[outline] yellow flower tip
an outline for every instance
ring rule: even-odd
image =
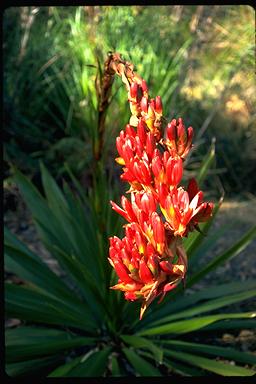
[[[144,246],[142,244],[140,245],[139,246],[139,252],[140,254],[144,254],[145,250]]]
[[[140,311],[140,315],[139,320],[142,320],[142,318],[146,310],[147,306],[145,302],[142,304],[142,306]]]
[[[115,161],[120,165],[125,165],[125,162],[123,158],[121,157],[117,157],[119,158],[115,158]]]
[[[185,266],[183,265],[175,264],[177,265],[173,265],[173,272],[176,274],[181,274],[183,275],[185,271]]]

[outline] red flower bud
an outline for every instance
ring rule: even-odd
[[[145,113],[149,112],[148,111],[148,98],[144,96],[143,96],[140,103],[141,110]]]
[[[198,185],[195,179],[196,178],[191,178],[189,181],[187,188],[187,190],[189,197],[190,201],[192,200],[194,196],[198,193],[199,190]]]
[[[163,110],[161,98],[160,96],[156,96],[155,101],[155,111],[160,115],[162,115]]]
[[[151,213],[155,211],[156,209],[156,203],[152,193],[148,192],[144,192],[141,198],[141,206],[144,211],[148,213]]]
[[[143,120],[141,119],[140,118],[137,128],[137,133],[140,139],[143,146],[145,145],[146,139],[146,126]]]
[[[154,136],[149,132],[147,133],[146,146],[146,152],[149,157],[152,158],[154,150],[155,150],[156,143],[155,142]]]
[[[144,258],[145,257],[141,258],[139,266],[139,275],[142,282],[146,284],[152,282],[152,279],[153,277],[144,259]]]
[[[168,123],[166,131],[167,139],[172,142],[176,140],[176,120],[174,119],[169,123]]]
[[[135,137],[136,135],[136,133],[133,127],[129,124],[127,124],[125,130],[126,134],[131,137]]]
[[[138,88],[138,84],[134,82],[130,85],[130,95],[132,98],[136,98],[137,96]]]
[[[165,231],[163,223],[161,219],[157,213],[155,212],[154,211],[151,215],[151,219],[152,225],[153,230],[154,238],[157,244],[164,244],[165,240]]]
[[[182,162],[181,158],[174,159],[170,157],[168,161],[167,160],[166,169],[167,183],[172,186],[176,186],[180,183],[182,176],[183,169],[182,166]]]
[[[118,276],[123,282],[128,283],[133,283],[133,280],[129,277],[128,273],[129,273],[128,269],[123,265],[123,263],[117,260],[114,260],[113,263],[114,263],[114,267]]]
[[[141,86],[143,93],[147,94],[148,92],[148,90],[147,85],[145,80],[142,80],[141,85]]]

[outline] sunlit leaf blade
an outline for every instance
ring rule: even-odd
[[[162,376],[159,370],[156,368],[146,360],[137,354],[134,350],[127,348],[123,348],[123,351],[126,357],[129,362],[133,367],[135,371],[135,372],[139,373],[140,376]]]
[[[119,365],[117,356],[113,355],[111,357],[111,376],[115,377],[122,376],[122,373]]]
[[[212,330],[216,331],[220,330],[218,331],[233,329],[239,330],[240,329],[255,329],[255,319],[249,320],[250,319],[238,320],[224,319],[226,320],[221,321],[211,324],[200,330],[200,331],[204,331],[207,332]]]
[[[59,367],[51,373],[48,377],[98,377],[103,376],[107,365],[109,356],[111,351],[111,347],[107,347],[99,351],[90,352],[86,355],[82,357],[81,356],[68,364]]]
[[[186,318],[207,312],[218,309],[225,306],[232,304],[236,302],[240,302],[249,298],[256,296],[256,289],[244,292],[233,295],[226,295],[223,297],[214,300],[210,300],[205,303],[198,305],[193,308],[164,317],[150,324],[155,325],[172,321],[178,319],[182,318]]]
[[[50,355],[73,348],[80,346],[86,346],[95,344],[95,339],[88,337],[74,336],[73,334],[63,331],[47,328],[27,326],[23,327],[24,326],[13,329],[8,329],[5,331],[6,359],[7,362],[13,362],[27,359],[39,356]]]
[[[169,346],[174,349],[180,351],[185,351],[202,354],[206,354],[225,357],[231,360],[235,360],[235,361],[247,364],[252,364],[250,365],[256,364],[256,356],[251,353],[241,352],[236,350],[232,348],[215,346],[190,342],[175,340],[164,340],[160,342]]]
[[[56,366],[56,365],[60,359],[58,356],[50,356],[52,357],[47,357],[29,360],[20,362],[12,363],[7,363],[6,366],[6,372],[9,376],[13,377],[20,376],[27,374],[31,375],[37,373],[37,376],[38,375],[40,371],[41,377],[42,377],[46,376],[49,371],[50,366],[51,367]]]
[[[245,368],[237,366],[229,365],[231,364],[221,362],[203,357],[196,356],[192,354],[185,353],[176,351],[167,351],[166,349],[165,353],[169,356],[199,367],[222,376],[251,376],[255,375],[255,371]]]
[[[138,329],[144,326],[149,323],[151,324],[156,319],[161,319],[166,315],[172,313],[191,307],[191,306],[196,307],[196,304],[209,299],[213,299],[223,297],[223,292],[225,292],[225,295],[234,294],[249,290],[256,289],[256,282],[253,280],[249,280],[242,283],[241,282],[237,282],[225,284],[220,284],[216,286],[212,286],[201,290],[197,292],[187,295],[185,291],[183,296],[176,297],[165,304],[162,308],[158,309],[158,306],[155,307],[153,311],[149,314],[146,312],[145,316],[139,324]]]
[[[182,375],[183,376],[194,376],[198,377],[201,376],[205,376],[205,375],[204,371],[194,367],[192,367],[189,365],[183,364],[179,362],[165,358],[164,361],[164,365],[168,367],[170,370]]]
[[[96,325],[93,321],[88,318],[89,313],[71,310],[65,302],[58,301],[35,290],[30,287],[19,286],[5,283],[5,311],[7,317],[33,321],[40,323],[53,324],[64,326],[69,326],[83,329],[89,333],[94,332]]]
[[[236,318],[250,318],[255,316],[255,312],[249,312],[245,313],[230,313],[213,315],[201,317],[191,318],[193,319],[179,321],[143,330],[137,332],[137,335],[141,336],[152,335],[172,334],[176,335],[179,334],[183,334],[195,331],[200,329],[212,323],[220,320]]]
[[[145,338],[137,336],[131,335],[121,335],[122,340],[128,344],[135,348],[145,348],[151,351],[154,356],[156,361],[159,363],[161,363],[163,359],[163,353],[162,349],[156,346],[155,343]]]
[[[196,283],[198,281],[204,276],[210,272],[229,259],[229,260],[237,255],[243,251],[256,237],[256,227],[253,227],[237,242],[226,251],[216,257],[204,267],[189,278],[186,284],[188,288],[189,287]]]

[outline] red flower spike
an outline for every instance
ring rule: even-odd
[[[111,201],[112,209],[125,218],[128,222],[125,226],[125,237],[121,240],[115,236],[110,238],[109,261],[119,277],[118,283],[110,288],[123,291],[125,299],[132,301],[141,300],[142,304],[140,314],[140,320],[146,309],[156,297],[160,297],[160,302],[167,292],[175,288],[179,282],[184,280],[187,269],[187,257],[182,244],[182,238],[195,229],[199,230],[198,223],[208,220],[213,210],[213,203],[203,202],[203,195],[194,179],[190,180],[187,190],[178,186],[181,181],[183,173],[183,162],[192,147],[193,127],[185,128],[182,118],[174,119],[167,125],[165,137],[162,137],[162,117],[163,109],[161,97],[149,98],[146,82],[133,72],[133,67],[120,62],[116,64],[118,74],[127,87],[129,104],[132,114],[130,122],[116,140],[116,145],[119,156],[115,159],[123,168],[123,172],[120,178],[130,184],[130,189],[126,192],[131,194],[131,201],[125,197],[121,197],[121,207]],[[175,255],[179,258],[175,265],[173,262]]]

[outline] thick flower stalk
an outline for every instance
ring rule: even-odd
[[[124,196],[121,197],[121,206],[111,201],[112,207],[117,213],[123,216],[128,223],[124,225],[126,235],[121,239],[115,236],[110,238],[109,261],[119,277],[118,283],[110,288],[123,291],[126,300],[142,300],[142,305],[140,315],[140,320],[145,310],[154,299],[159,296],[161,301],[167,292],[176,287],[179,282],[185,279],[187,268],[187,257],[181,240],[195,229],[199,229],[198,224],[209,219],[213,209],[213,203],[203,202],[203,192],[199,190],[195,179],[191,179],[186,189],[179,185],[182,179],[183,171],[183,162],[192,147],[193,127],[186,129],[182,119],[174,119],[168,123],[164,133],[163,109],[160,95],[150,100],[146,82],[133,72],[133,65],[122,60],[119,54],[112,54],[110,65],[111,70],[120,76],[125,84],[127,89],[131,113],[131,117],[129,122],[116,139],[116,144],[118,155],[116,162],[122,166],[121,179],[129,184],[130,199]]]

